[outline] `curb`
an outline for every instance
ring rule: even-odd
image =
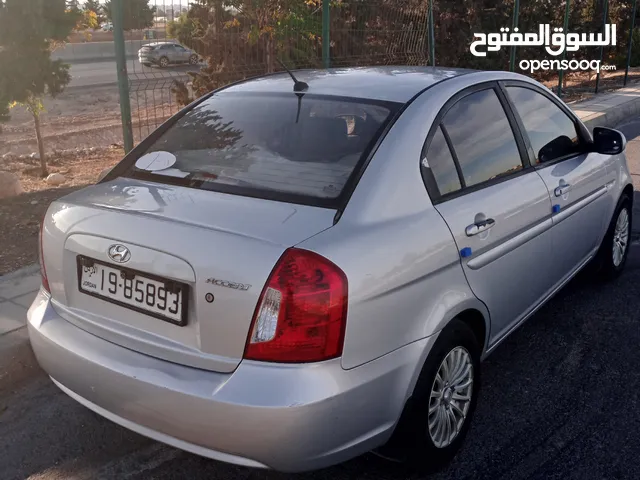
[[[39,264],[36,263],[19,269],[0,276],[0,283],[17,279],[31,275],[39,272],[40,268]]]

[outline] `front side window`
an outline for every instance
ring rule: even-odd
[[[514,134],[502,105],[494,89],[486,89],[469,95],[461,99],[446,113],[442,124],[449,136],[463,176],[464,186],[469,187],[522,169],[523,167]]]
[[[335,199],[341,194],[349,177],[366,155],[367,149],[381,134],[383,127],[400,105],[393,103],[372,102],[362,99],[344,99],[307,94],[300,98],[293,94],[238,93],[221,91],[195,106],[160,136],[144,153],[168,152],[177,158],[171,168],[152,172],[141,170],[132,164],[127,175],[147,178],[161,182],[171,182],[202,189],[215,190],[222,186],[226,192],[269,198],[278,192],[309,197],[313,199]]]
[[[512,86],[506,88],[508,94],[518,113],[521,118],[533,149],[536,163],[542,163],[552,161],[559,158],[579,153],[581,148],[576,126],[572,119],[555,104],[543,95],[529,88]]]

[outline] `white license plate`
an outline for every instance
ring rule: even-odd
[[[169,281],[133,270],[120,268],[83,257],[78,257],[79,291],[139,312],[182,326],[186,324],[186,312],[187,286],[181,283]]]

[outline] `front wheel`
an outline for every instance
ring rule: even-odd
[[[167,57],[162,57],[161,59],[160,57],[159,63],[160,67],[165,68],[169,65],[169,61]]]
[[[431,473],[440,469],[450,462],[460,449],[467,434],[476,405],[480,386],[480,362],[481,348],[471,328],[460,320],[454,319],[439,335],[424,365],[413,393],[408,411],[404,413],[389,444],[378,451],[381,456],[404,462],[411,469],[424,473]]]
[[[196,54],[192,54],[189,59],[189,63],[190,65],[194,65],[198,64],[198,57]]]
[[[631,224],[632,217],[631,206],[631,199],[624,193],[619,201],[604,238],[596,258],[597,271],[599,278],[612,279],[618,276],[624,268],[627,258],[630,244]]]

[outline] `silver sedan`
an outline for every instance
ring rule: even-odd
[[[194,50],[187,48],[175,42],[154,42],[144,45],[139,49],[138,56],[140,63],[146,66],[157,65],[164,68],[172,64],[184,64],[197,65],[201,59]]]
[[[48,209],[41,230],[41,289],[28,314],[31,343],[41,365],[59,388],[89,409],[133,431],[195,454],[247,466],[299,472],[324,467],[372,450],[427,472],[442,466],[459,450],[468,430],[479,394],[481,361],[584,267],[604,280],[621,274],[628,252],[633,195],[622,133],[602,127],[590,132],[561,100],[537,82],[518,74],[415,67],[383,67],[280,73],[237,83],[211,93],[178,114],[143,141],[100,182],[55,201]]]

